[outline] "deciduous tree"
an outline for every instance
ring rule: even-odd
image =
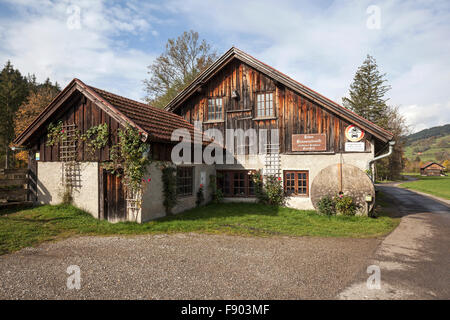
[[[217,57],[216,53],[212,50],[211,45],[204,40],[199,40],[198,32],[192,31],[185,32],[176,39],[169,39],[166,45],[165,52],[158,57],[148,68],[149,79],[144,80],[145,87],[147,94],[146,98],[147,102],[156,107],[162,108],[168,103],[200,73],[213,63]]]

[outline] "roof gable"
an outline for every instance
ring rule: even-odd
[[[214,63],[200,74],[181,92],[164,108],[169,111],[174,111],[193,94],[216,74],[220,70],[234,59],[237,59],[248,65],[271,78],[277,82],[306,97],[317,103],[322,107],[340,116],[351,123],[356,124],[383,142],[391,141],[393,137],[392,133],[365,119],[331,100],[323,96],[293,79],[242,51],[234,47],[232,47]]]
[[[73,79],[36,118],[13,142],[18,145],[25,145],[37,130],[42,127],[51,116],[56,113],[67,99],[76,91],[80,92],[106,113],[123,126],[129,125],[139,130],[142,134],[144,142],[149,137],[154,141],[162,141],[167,142],[171,141],[171,135],[173,130],[180,128],[185,128],[192,134],[194,130],[192,125],[179,116],[173,113],[152,107],[148,105],[99,89],[87,85],[78,79]]]
[[[429,162],[421,166],[421,169],[424,169],[434,164],[435,164],[441,167],[441,168],[445,168],[444,166],[438,163],[434,162]]]

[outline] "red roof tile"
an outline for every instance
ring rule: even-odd
[[[171,112],[156,108],[146,104],[117,95],[95,87],[87,86],[103,98],[128,118],[148,133],[151,140],[170,141],[171,137],[173,131],[179,128],[183,128],[188,129],[192,136],[194,126],[182,118],[182,117]]]

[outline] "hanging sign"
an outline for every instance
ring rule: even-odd
[[[349,125],[345,130],[345,134],[346,138],[350,141],[355,142],[361,141],[364,137],[365,133],[364,130],[363,130],[358,127],[354,125]]]
[[[292,151],[326,151],[326,134],[292,134]]]
[[[40,152],[36,152],[35,155],[35,160],[38,161],[40,160]]]

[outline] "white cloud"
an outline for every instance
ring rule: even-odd
[[[342,97],[346,95],[355,72],[368,53],[375,57],[381,71],[386,73],[392,88],[389,94],[391,104],[398,105],[412,127],[417,129],[450,122],[450,92],[447,87],[450,82],[450,63],[448,57],[450,50],[450,2],[445,0],[437,1],[358,1],[354,0],[321,2],[303,1],[250,1],[234,0],[205,2],[201,0],[170,0],[163,2],[140,2],[135,0],[119,3],[102,1],[2,0],[19,13],[11,17],[0,20],[0,62],[9,59],[23,72],[35,73],[41,81],[48,77],[64,85],[75,76],[88,83],[139,100],[144,94],[141,80],[147,77],[147,67],[157,55],[138,48],[128,39],[134,37],[143,42],[158,38],[177,35],[166,30],[179,33],[193,28],[222,52],[235,45],[333,100],[340,103]],[[371,30],[366,27],[367,7],[374,4],[381,9],[381,30]],[[81,29],[70,30],[67,26],[67,9],[68,5],[77,5],[81,10]],[[153,48],[158,55],[164,48]]]
[[[121,35],[138,34],[153,30],[150,24],[140,13],[128,7],[119,7],[100,1],[52,1],[18,2],[14,1],[15,9],[19,11],[19,19],[15,18],[0,20],[0,34],[2,46],[0,50],[0,61],[11,60],[15,67],[25,73],[35,73],[39,81],[43,81],[47,77],[57,81],[64,87],[72,78],[77,77],[89,84],[113,91],[131,98],[138,99],[143,98],[142,81],[146,76],[146,66],[150,64],[156,55],[127,47],[126,38],[122,40]],[[76,5],[80,10],[80,29],[69,28],[67,21],[75,12],[66,8]]]
[[[275,5],[272,1],[249,1],[234,0],[210,3],[207,7],[201,0],[174,0],[171,5],[188,18],[200,32],[220,34],[222,47],[229,47],[233,44],[319,92],[340,103],[342,97],[346,95],[355,72],[368,53],[376,57],[380,70],[386,73],[392,88],[389,94],[391,104],[398,105],[412,127],[417,129],[450,122],[450,93],[447,87],[449,82],[450,66],[448,55],[450,51],[450,4],[446,1],[438,1],[431,3],[424,1],[409,2],[405,1],[341,1],[329,2],[327,6],[322,2],[277,1]],[[366,28],[366,21],[369,16],[366,12],[367,7],[373,4],[379,6],[381,11],[381,29],[373,30]],[[422,118],[413,115],[426,110],[428,116]]]

